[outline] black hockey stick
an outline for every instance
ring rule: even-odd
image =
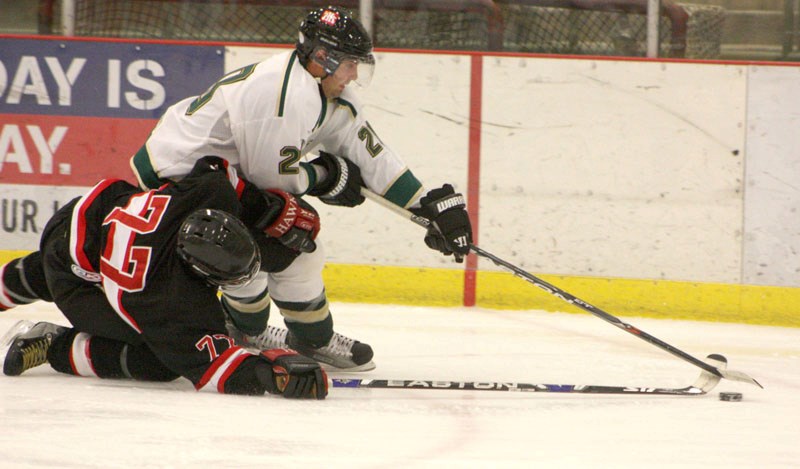
[[[716,376],[727,379],[749,383],[764,388],[757,381],[743,372],[721,369],[703,361],[641,330],[598,308],[545,281],[486,251],[471,243],[469,248],[478,255],[488,259],[497,265],[506,269],[518,277],[549,293],[594,315],[617,327],[690,363]],[[430,221],[390,202],[366,188],[361,188],[362,195],[425,228],[430,225]]]
[[[697,396],[706,394],[714,388],[720,380],[720,376],[702,370],[700,375],[692,385],[681,388],[641,387],[597,385],[555,384],[543,384],[489,381],[485,382],[425,380],[371,379],[332,379],[331,383],[334,388],[404,389],[437,390],[490,391],[498,391],[550,393],[612,394]],[[709,361],[716,363],[718,368],[724,369],[727,362],[724,356],[713,354],[708,356]]]

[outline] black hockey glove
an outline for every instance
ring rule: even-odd
[[[427,246],[446,255],[454,255],[456,262],[463,262],[463,257],[469,253],[472,240],[472,230],[470,221],[465,208],[465,201],[463,195],[459,193],[455,193],[453,187],[446,183],[443,187],[431,190],[420,199],[421,207],[411,209],[412,213],[425,218],[431,222],[425,237],[425,242]]]
[[[315,360],[300,355],[293,350],[283,349],[269,349],[261,352],[260,357],[268,362],[271,367],[271,376],[265,376],[259,373],[259,380],[263,380],[268,392],[272,394],[281,394],[287,398],[307,398],[324,399],[328,392],[328,382],[326,373]]]
[[[307,194],[317,196],[323,202],[330,205],[354,207],[364,202],[365,197],[361,195],[360,189],[364,184],[359,167],[354,163],[346,159],[321,151],[319,157],[311,161],[311,164],[321,166],[327,172],[327,176],[316,184]]]
[[[255,225],[257,229],[264,231],[267,235],[277,239],[287,247],[300,252],[313,252],[316,248],[315,239],[320,229],[320,221],[317,213],[313,207],[303,200],[284,191],[271,189],[263,193],[267,203],[267,208]]]

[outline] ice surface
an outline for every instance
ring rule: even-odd
[[[69,377],[42,366],[15,378],[0,376],[0,468],[236,467],[273,468],[497,468],[521,467],[586,468],[800,468],[800,329],[630,318],[624,320],[699,358],[718,352],[729,358],[729,368],[746,372],[761,382],[766,389],[724,379],[711,394],[699,397],[532,394],[446,390],[333,389],[325,401],[293,401],[274,396],[246,397],[197,392],[184,380],[161,384]],[[474,308],[432,308],[354,304],[333,304],[336,330],[373,345],[377,370],[335,377],[449,380],[682,387],[693,383],[700,370],[590,315],[487,310]],[[52,306],[40,303],[0,314],[0,336],[19,319],[45,320],[67,324]],[[742,402],[720,402],[719,391],[743,392]]]

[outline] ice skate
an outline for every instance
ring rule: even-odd
[[[304,344],[297,338],[287,331],[286,342],[290,348],[323,364],[323,368],[333,371],[343,371],[356,372],[373,370],[376,366],[372,360],[373,356],[373,351],[370,345],[349,338],[336,332],[327,345],[317,348]]]
[[[29,369],[47,363],[47,352],[55,337],[65,332],[67,328],[50,323],[44,322],[38,322],[26,332],[20,333],[11,339],[11,345],[5,358],[3,370],[4,374],[10,376],[17,376]]]
[[[328,371],[339,371],[356,372],[373,370],[376,366],[372,360],[373,356],[373,349],[368,345],[342,335],[335,333],[327,345],[317,348],[305,344],[284,328],[269,326],[261,335],[255,337],[245,336],[244,342],[245,346],[252,347],[262,350],[277,348],[289,348],[317,361]]]

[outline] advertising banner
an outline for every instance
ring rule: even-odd
[[[181,99],[201,93],[224,73],[224,51],[222,47],[196,45],[47,39],[3,38],[0,50],[0,229],[4,249],[35,249],[39,233],[54,209],[105,177],[120,177],[135,183],[127,161],[143,143],[160,116],[169,105]]]

